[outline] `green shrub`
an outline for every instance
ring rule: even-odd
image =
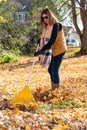
[[[0,55],[0,64],[4,63],[17,62],[19,58],[19,56],[18,56],[12,51],[3,51]]]

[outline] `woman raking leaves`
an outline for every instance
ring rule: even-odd
[[[47,9],[43,9],[41,13],[41,26],[44,26],[44,28],[49,27],[53,26],[52,27],[52,31],[49,31],[51,35],[50,39],[49,40],[39,51],[35,52],[34,56],[37,56],[42,54],[43,56],[44,54],[48,49],[52,48],[52,56],[51,61],[48,68],[48,71],[50,75],[52,87],[52,90],[57,89],[59,89],[60,85],[60,79],[59,72],[60,66],[62,62],[62,60],[67,49],[66,43],[65,41],[63,27],[62,25],[54,15],[50,9],[46,8]],[[45,36],[47,35],[45,32]]]

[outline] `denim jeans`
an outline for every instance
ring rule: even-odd
[[[56,84],[59,84],[60,82],[59,70],[63,57],[65,53],[63,53],[59,55],[54,57],[52,55],[52,59],[49,67],[48,70],[49,73],[51,78],[51,81]]]

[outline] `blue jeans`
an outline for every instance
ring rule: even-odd
[[[54,57],[52,55],[52,59],[50,65],[48,69],[49,75],[50,73],[51,80],[53,83],[58,84],[60,83],[59,70],[63,57],[65,53],[63,53],[59,55]]]

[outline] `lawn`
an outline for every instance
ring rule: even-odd
[[[54,91],[48,91],[51,87],[49,74],[48,73],[46,68],[42,68],[38,63],[38,58],[30,57],[21,57],[20,61],[16,63],[1,64],[0,67],[0,93],[1,97],[0,102],[0,129],[3,130],[52,130],[87,130],[87,73],[86,75],[87,69],[87,57],[86,55],[77,57],[73,56],[70,57],[70,54],[77,52],[79,48],[70,48],[66,54],[66,55],[63,60],[60,70],[61,83],[61,87],[58,90]],[[14,98],[14,96],[22,90],[26,85],[28,85],[35,99],[37,106],[36,108],[34,104],[30,106],[26,106],[25,104],[21,104],[20,106],[11,106],[9,102],[10,100]],[[33,70],[31,75],[31,69],[32,63],[34,60],[36,61]],[[29,81],[30,78],[30,83]]]

